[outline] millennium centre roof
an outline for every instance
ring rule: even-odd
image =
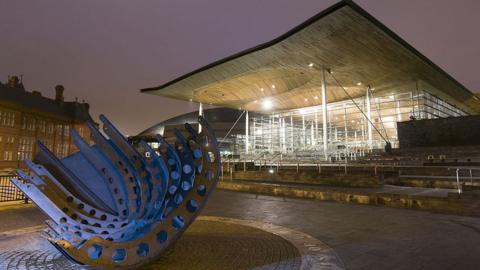
[[[188,100],[232,108],[243,108],[254,111],[262,111],[262,99],[269,99],[276,111],[317,105],[321,104],[320,93],[323,69],[331,70],[332,74],[326,73],[327,91],[327,102],[343,101],[352,97],[364,96],[367,84],[377,91],[389,91],[408,85],[415,88],[415,82],[424,81],[435,88],[447,98],[454,99],[463,104],[472,112],[480,112],[480,100],[465,87],[353,2],[345,0],[330,7],[279,37],[271,41],[220,60],[157,87],[142,89],[142,92],[183,100]],[[340,86],[345,88],[346,92]]]

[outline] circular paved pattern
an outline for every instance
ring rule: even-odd
[[[214,217],[199,217],[176,244],[157,260],[140,268],[144,270],[159,270],[166,269],[170,270],[203,269],[298,269],[302,270],[315,269],[344,269],[343,264],[333,250],[316,239],[308,235],[283,227],[258,222]],[[11,270],[27,269],[44,270],[94,269],[90,267],[80,267],[70,262],[64,257],[51,245],[41,237],[38,230],[32,232],[16,233],[5,235],[0,235],[0,269]]]

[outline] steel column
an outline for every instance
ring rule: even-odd
[[[250,112],[246,111],[245,118],[245,152],[248,156],[249,152],[249,113]]]
[[[323,67],[322,72],[322,88],[321,86],[322,92],[322,108],[323,128],[323,147],[325,160],[329,159],[328,158],[328,139],[327,114],[327,104],[326,87],[325,70]]]
[[[369,149],[372,149],[372,123],[373,123],[371,115],[371,109],[370,92],[368,88],[367,87],[366,94],[366,102],[367,116],[368,120],[367,123],[368,145]]]

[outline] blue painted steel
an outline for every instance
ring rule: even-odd
[[[38,142],[39,152],[33,161],[26,161],[29,172],[18,170],[17,176],[11,181],[42,209],[48,216],[46,233],[48,240],[68,258],[77,263],[108,267],[137,266],[158,256],[182,234],[199,213],[219,178],[220,170],[220,159],[217,142],[212,130],[203,118],[199,117],[199,123],[204,127],[200,135],[191,125],[185,125],[188,136],[184,136],[179,130],[175,130],[176,143],[172,146],[159,134],[157,140],[160,146],[156,150],[143,141],[133,146],[102,114],[103,130],[108,138],[103,135],[91,121],[88,125],[95,145],[90,145],[73,129],[70,133],[73,141],[79,151],[61,160],[57,159],[44,145]]]

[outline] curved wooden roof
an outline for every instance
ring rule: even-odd
[[[328,68],[352,97],[364,95],[366,85],[370,85],[378,91],[393,91],[397,88],[415,84],[416,81],[425,81],[447,97],[455,99],[462,103],[472,112],[480,112],[480,101],[465,87],[353,2],[348,0],[344,0],[327,9],[276,39],[213,63],[178,78],[161,86],[140,90],[144,92],[184,100],[190,100],[233,108],[244,108],[254,111],[262,111],[262,99],[271,99],[275,110],[291,109],[321,104],[320,90],[322,68]],[[331,75],[327,73],[327,101],[331,102],[344,100],[349,98],[333,79]]]

